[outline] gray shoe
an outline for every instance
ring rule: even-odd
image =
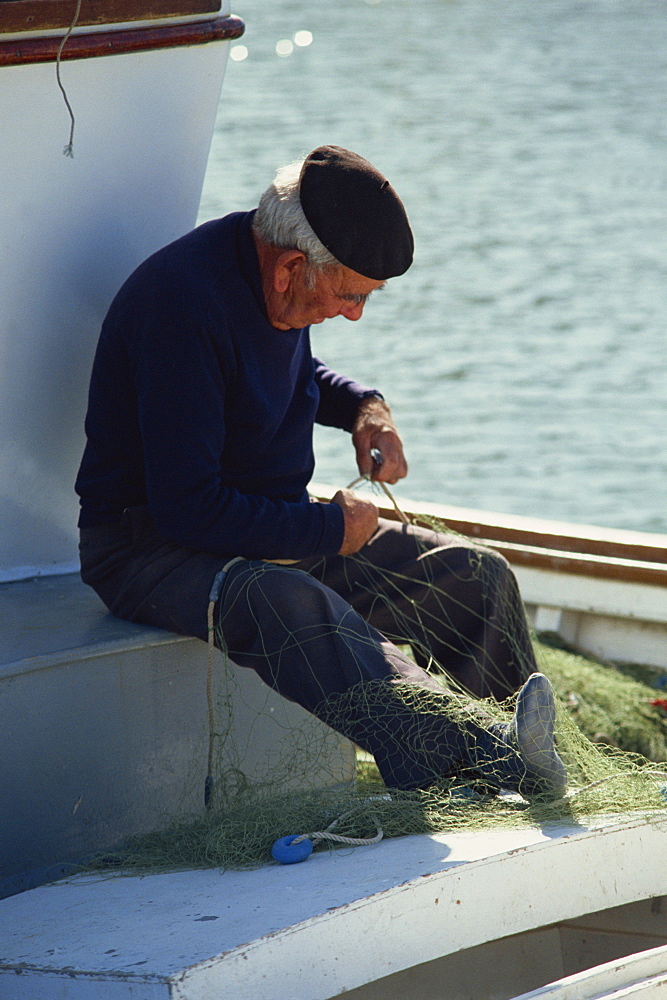
[[[520,790],[526,795],[538,795],[555,799],[562,797],[565,793],[567,785],[567,771],[555,748],[554,731],[556,716],[556,705],[553,690],[547,677],[540,673],[533,673],[518,693],[514,718],[509,727],[508,736],[518,749],[522,761],[526,769],[526,773],[520,784]]]

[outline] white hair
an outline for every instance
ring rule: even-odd
[[[310,270],[317,272],[341,267],[340,263],[326,248],[318,238],[307,220],[300,203],[299,192],[299,181],[303,160],[299,160],[280,168],[271,184],[261,197],[255,216],[253,226],[258,237],[264,242],[282,249],[295,249],[304,253]]]

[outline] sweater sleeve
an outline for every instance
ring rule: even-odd
[[[315,370],[315,379],[320,391],[320,400],[316,418],[317,423],[338,428],[351,432],[361,400],[370,395],[379,394],[378,390],[367,387],[347,377],[337,374],[318,358],[314,358]]]

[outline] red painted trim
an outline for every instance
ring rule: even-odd
[[[61,60],[90,58],[157,49],[201,44],[221,40],[230,40],[241,37],[245,29],[244,20],[234,15],[229,15],[212,20],[131,29],[103,31],[72,35],[65,44],[61,56]],[[0,42],[0,66],[17,65],[55,61],[62,37],[43,37]]]
[[[510,563],[514,565],[591,577],[606,580],[613,580],[629,583],[639,583],[667,588],[667,565],[639,560],[621,559],[553,549],[542,549],[527,545],[514,544],[492,540],[488,540],[484,543],[504,555]]]
[[[479,522],[447,518],[448,527],[463,534],[500,543],[525,545],[541,549],[562,550],[570,553],[575,552],[597,557],[663,564],[667,564],[667,547],[663,544],[654,544],[650,542],[634,541],[628,542],[614,536],[611,528],[608,537],[595,537],[582,533],[556,533],[531,527],[516,527],[505,524],[500,520]]]
[[[169,17],[190,18],[202,14],[221,15],[220,0],[80,0],[80,7],[76,0],[0,0],[0,34],[30,32],[43,35],[46,29],[60,29],[63,33],[69,28],[78,9],[77,26],[119,25],[139,21],[155,20]]]

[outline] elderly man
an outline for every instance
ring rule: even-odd
[[[341,147],[325,146],[278,173],[256,210],[207,223],[155,254],[134,272],[116,296],[104,323],[93,367],[86,427],[87,443],[79,474],[82,577],[118,616],[207,639],[207,606],[215,601],[216,642],[237,664],[254,669],[267,684],[328,722],[374,755],[387,786],[404,789],[425,788],[454,774],[474,773],[493,785],[558,796],[565,790],[565,770],[553,747],[554,703],[548,680],[536,672],[518,591],[505,561],[458,538],[380,520],[375,505],[343,489],[329,502],[313,502],[306,490],[313,471],[312,429],[315,421],[351,432],[360,474],[393,484],[408,472],[401,441],[381,393],[335,373],[310,353],[310,327],[338,314],[358,321],[371,294],[412,264],[413,239],[404,207],[388,181],[367,160]],[[473,717],[460,722],[460,698],[444,690],[425,669],[430,663],[475,696],[502,698],[520,689],[514,720],[504,726]],[[412,645],[414,661],[392,644],[391,638]]]

